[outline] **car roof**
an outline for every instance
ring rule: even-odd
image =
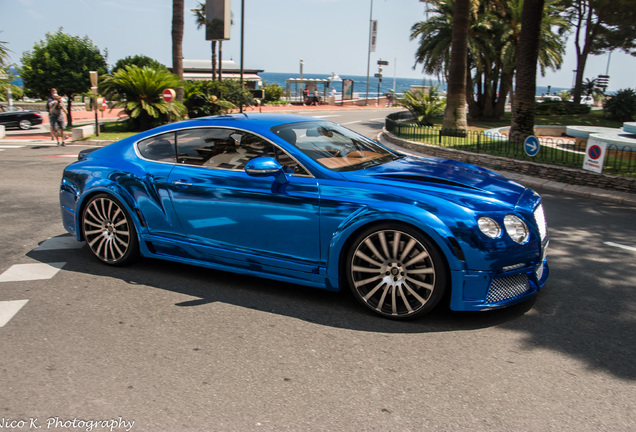
[[[211,125],[218,125],[242,127],[240,123],[247,123],[253,126],[270,129],[269,128],[283,124],[311,121],[317,120],[311,117],[293,114],[267,113],[239,113],[235,114],[228,114],[197,118],[182,122],[181,127],[185,126],[188,127],[187,122],[195,123],[199,126]]]

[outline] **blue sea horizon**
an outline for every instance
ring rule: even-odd
[[[388,94],[392,89],[397,93],[402,93],[414,85],[424,86],[439,85],[440,91],[446,91],[447,88],[446,83],[442,83],[437,80],[428,77],[416,78],[410,78],[390,77],[385,74],[380,85],[380,95]],[[284,88],[286,87],[286,80],[292,78],[300,78],[300,73],[270,72],[263,72],[258,75],[267,83],[274,83]],[[363,98],[366,94],[367,88],[367,77],[356,75],[338,75],[342,79],[350,79],[354,81],[353,93],[358,93]],[[369,79],[369,97],[377,97],[378,93],[378,79],[372,76]],[[302,78],[311,79],[329,79],[332,74],[314,74],[304,73]],[[537,86],[536,91],[537,96],[548,94],[548,86]],[[333,85],[338,93],[342,93],[342,81],[334,81]],[[550,87],[549,94],[556,93],[570,88]]]

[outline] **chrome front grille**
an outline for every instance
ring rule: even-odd
[[[494,279],[491,284],[486,301],[488,303],[494,303],[513,298],[525,293],[530,290],[530,285],[527,274],[519,274],[517,275]]]

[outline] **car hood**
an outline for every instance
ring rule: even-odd
[[[364,170],[340,173],[349,181],[380,183],[419,190],[425,190],[430,193],[437,193],[447,195],[455,195],[465,197],[469,195],[478,195],[488,199],[502,201],[509,205],[514,206],[518,203],[526,188],[519,184],[491,171],[474,165],[448,159],[404,157],[395,161]]]

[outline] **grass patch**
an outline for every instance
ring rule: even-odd
[[[588,126],[596,126],[616,128],[622,127],[622,122],[615,121],[605,118],[603,110],[593,110],[586,114],[554,115],[535,115],[535,125],[544,125],[571,126],[575,125]],[[469,127],[474,130],[483,130],[498,127],[507,126],[511,126],[511,112],[506,112],[499,121],[468,120]]]
[[[103,124],[104,130],[100,132],[99,136],[95,135],[91,135],[84,138],[84,140],[105,140],[116,141],[135,135],[140,132],[130,131],[130,124],[125,119],[124,121],[104,122]]]

